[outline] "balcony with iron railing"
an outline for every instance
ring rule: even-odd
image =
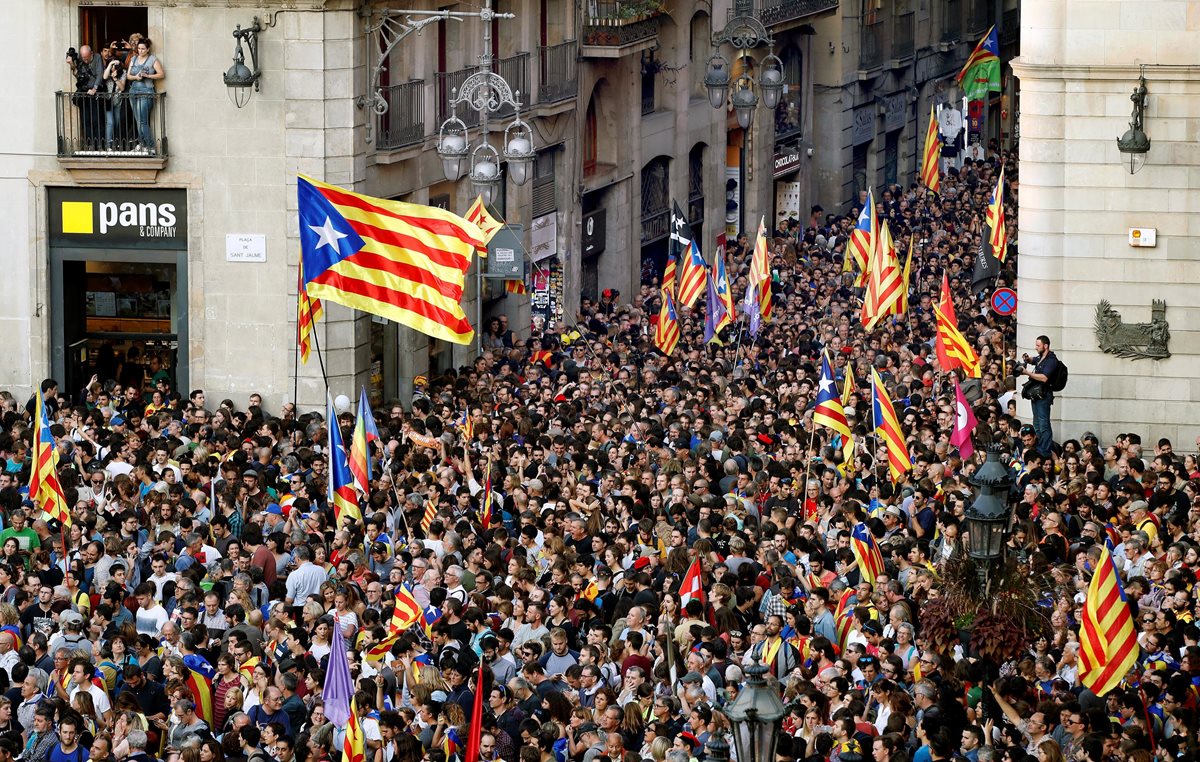
[[[120,160],[143,160],[162,165],[168,154],[168,140],[166,126],[165,92],[138,94],[132,93],[88,95],[84,93],[56,92],[57,154],[60,159],[99,163]]]
[[[452,114],[451,101],[462,95],[461,90],[463,84],[471,76],[479,71],[479,66],[472,66],[449,72],[435,72],[436,102],[436,121],[439,126]],[[513,92],[518,94],[523,107],[527,107],[531,103],[529,60],[530,54],[526,52],[499,59],[492,69],[506,80]],[[457,115],[468,128],[480,125],[479,113],[471,104],[461,103],[457,109]],[[503,119],[515,115],[512,106],[506,104],[488,118]]]
[[[892,42],[892,51],[891,58],[896,59],[903,59],[913,56],[915,47],[914,30],[914,13],[910,11],[896,16],[894,20]]]
[[[802,19],[836,10],[839,5],[838,0],[756,0],[756,16],[768,27]]]
[[[539,75],[538,102],[543,104],[557,102],[577,97],[578,86],[577,71],[578,44],[576,40],[569,40],[556,45],[539,47]]]
[[[883,21],[876,22],[864,25],[861,29],[861,38],[859,64],[859,70],[868,70],[879,67],[882,63],[883,57]]]
[[[973,37],[982,35],[992,23],[992,0],[969,0],[968,15],[968,30]]]
[[[943,0],[943,13],[941,41],[946,42],[952,42],[962,39],[962,24],[963,16],[961,0]]]
[[[422,142],[426,134],[425,109],[424,105],[426,88],[424,80],[414,80],[409,82],[381,88],[389,110],[378,116],[378,128],[377,147],[382,150],[396,149]]]
[[[590,57],[618,57],[650,47],[658,34],[659,25],[658,16],[663,12],[663,4],[658,0],[586,0],[585,4],[581,54]]]

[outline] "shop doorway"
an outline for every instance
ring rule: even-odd
[[[188,392],[187,353],[186,252],[118,251],[51,249],[52,357],[53,374],[70,394],[77,395],[95,374],[102,381],[115,380],[123,386],[138,385],[148,401],[159,378],[170,380],[172,390],[185,396]]]

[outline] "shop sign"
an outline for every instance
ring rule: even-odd
[[[905,122],[906,112],[906,96],[902,93],[884,98],[884,126],[885,132],[889,132],[903,128]]]
[[[582,257],[588,257],[597,256],[604,251],[606,243],[606,209],[598,209],[584,215],[583,222],[582,249]]]
[[[853,113],[852,144],[856,146],[869,142],[874,139],[876,126],[875,105],[869,105],[855,109]]]
[[[51,246],[90,247],[119,247],[187,250],[187,191],[180,189],[153,190],[110,188],[106,189],[48,188],[49,237]]]
[[[774,158],[774,177],[778,178],[794,171],[800,166],[802,154],[802,148],[797,144],[790,146],[786,146],[777,148]]]

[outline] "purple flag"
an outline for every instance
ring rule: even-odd
[[[341,624],[335,621],[331,643],[331,650],[328,660],[325,683],[322,695],[327,719],[337,727],[345,727],[350,717],[350,704],[354,691],[354,686],[351,678],[345,642],[341,630]]]
[[[716,326],[723,316],[724,307],[717,293],[715,280],[710,270],[706,270],[706,300],[705,323],[705,344],[713,341],[717,336]]]

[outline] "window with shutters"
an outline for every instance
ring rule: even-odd
[[[536,218],[555,211],[557,207],[555,176],[555,166],[556,156],[558,152],[557,148],[551,148],[540,152],[534,162],[534,171],[532,183],[532,216]]]

